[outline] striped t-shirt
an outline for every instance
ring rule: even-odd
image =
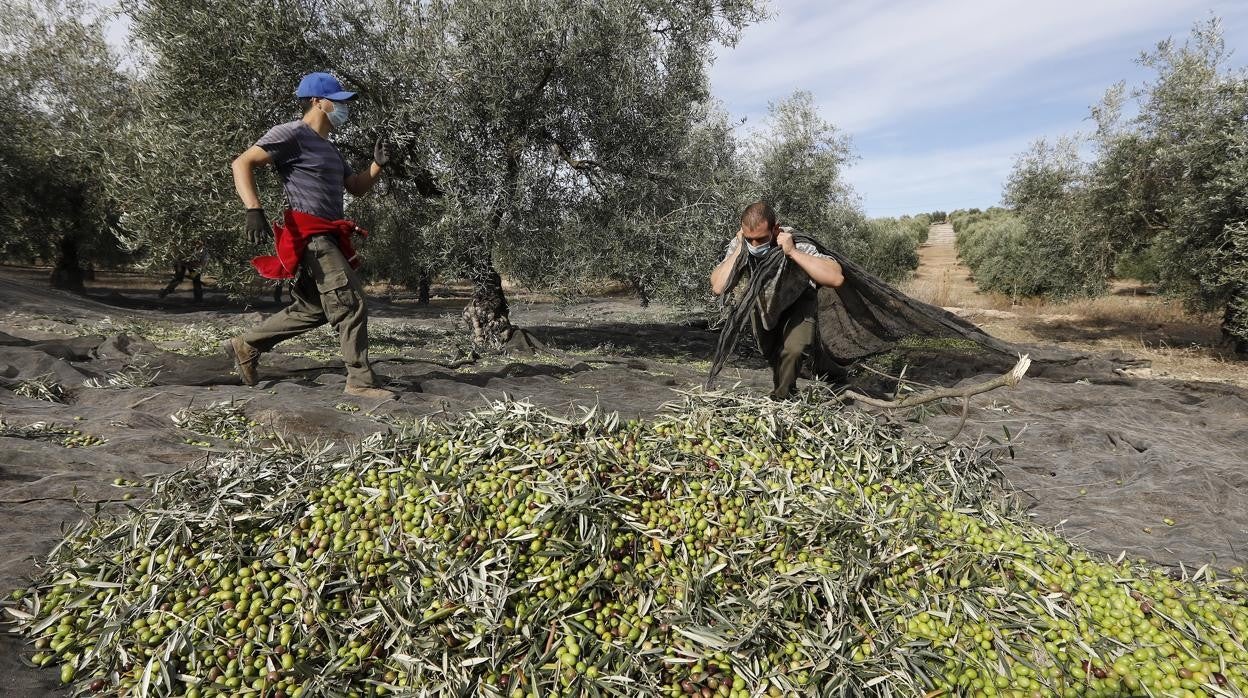
[[[343,202],[346,178],[352,174],[351,168],[334,145],[322,137],[305,122],[297,120],[273,127],[255,143],[268,153],[281,180],[289,208],[331,220],[342,220],[344,213]]]

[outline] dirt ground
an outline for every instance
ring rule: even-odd
[[[0,374],[10,389],[0,389],[0,418],[9,430],[0,439],[0,593],[19,584],[60,537],[62,524],[78,519],[82,507],[121,506],[126,489],[111,483],[176,471],[224,444],[196,445],[169,417],[181,408],[233,400],[263,426],[296,438],[344,444],[385,427],[385,420],[462,412],[502,398],[523,399],[561,413],[596,407],[636,417],[653,414],[682,390],[698,389],[716,340],[705,317],[668,307],[640,308],[632,298],[605,298],[564,305],[548,298],[513,294],[513,319],[562,355],[491,357],[464,365],[455,363],[465,349],[457,317],[465,299],[453,289],[436,289],[433,304],[419,307],[410,293],[380,293],[372,298],[370,324],[376,368],[401,398],[380,405],[345,398],[335,338],[321,330],[263,357],[261,385],[242,387],[218,347],[219,340],[279,309],[270,299],[238,304],[210,291],[201,307],[189,303],[189,288],[159,300],[160,278],[100,274],[83,297],[45,289],[41,272],[0,267]],[[954,308],[1009,341],[1060,345],[1020,386],[975,397],[958,445],[990,448],[1008,438],[1013,456],[998,448],[1002,471],[1037,522],[1058,527],[1090,549],[1174,565],[1227,567],[1248,562],[1248,471],[1243,454],[1248,443],[1248,390],[1243,387],[1246,366],[1198,347],[1198,355],[1169,361],[1163,351],[1147,347],[1208,331],[1164,322],[1161,329],[1100,327],[1083,315],[1057,321],[1033,308],[997,309],[997,300],[976,295],[946,244],[923,248],[923,265],[909,289]],[[899,349],[876,364],[930,385],[977,381],[1008,368],[1010,360],[958,349],[919,344]],[[56,695],[55,677],[23,666],[18,640],[0,638],[0,696]],[[741,356],[726,369],[719,385],[764,390],[770,381],[757,356]],[[39,376],[51,376],[71,391],[65,404],[20,396],[12,388]],[[892,418],[918,420],[936,436],[949,434],[958,423],[957,404]],[[103,443],[67,449],[61,437],[19,428],[43,423],[102,438]],[[887,392],[894,384],[863,372],[860,387]],[[1151,370],[1126,354],[1153,361]]]

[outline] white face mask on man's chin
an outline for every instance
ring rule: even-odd
[[[761,256],[766,254],[775,245],[770,240],[769,242],[761,244],[757,246],[752,245],[747,242],[746,247],[748,253],[753,256]]]

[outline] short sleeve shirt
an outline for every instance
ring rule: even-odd
[[[269,154],[283,186],[288,208],[331,220],[338,220],[344,218],[344,205],[345,179],[352,174],[351,168],[335,146],[300,119],[273,127],[255,143]]]

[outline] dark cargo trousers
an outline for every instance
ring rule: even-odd
[[[339,334],[342,354],[347,371],[347,385],[354,387],[373,387],[377,384],[368,359],[367,310],[361,281],[330,236],[318,235],[309,238],[301,259],[298,274],[291,289],[292,303],[241,336],[242,340],[259,351],[267,352],[279,343],[314,329],[328,322]]]
[[[817,295],[812,288],[780,316],[772,329],[766,330],[762,326],[756,313],[753,319],[753,326],[759,347],[772,369],[774,390],[771,394],[772,399],[787,399],[794,394],[803,356],[812,343],[815,335],[815,320],[817,312]]]

